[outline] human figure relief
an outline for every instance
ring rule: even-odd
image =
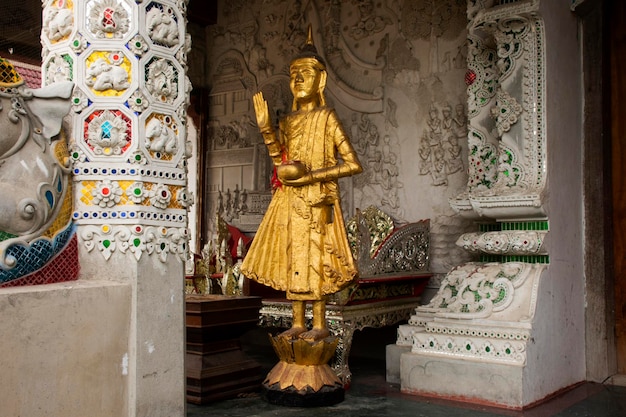
[[[245,275],[261,283],[286,292],[287,298],[292,301],[293,326],[279,336],[288,339],[320,340],[329,336],[325,316],[325,297],[342,289],[356,276],[357,271],[348,242],[340,205],[338,178],[360,173],[362,167],[334,109],[327,107],[324,92],[327,76],[324,60],[318,55],[309,28],[309,35],[305,46],[290,64],[290,87],[294,97],[292,112],[280,120],[278,136],[274,130],[267,104],[262,93],[257,93],[253,98],[257,122],[275,166],[279,183],[241,269]],[[305,324],[305,305],[308,300],[313,302],[313,327],[309,331]]]

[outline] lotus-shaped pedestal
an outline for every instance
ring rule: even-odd
[[[335,337],[329,337],[325,339],[313,342],[300,339],[291,339],[280,336],[270,337],[271,342],[280,360],[271,370],[263,383],[266,401],[276,404],[294,406],[321,406],[332,405],[344,400],[344,390],[343,385],[338,377],[327,363],[334,355],[339,340]]]

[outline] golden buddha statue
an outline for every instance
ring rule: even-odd
[[[289,339],[320,340],[329,336],[325,316],[325,296],[339,291],[356,276],[357,271],[348,243],[340,205],[338,178],[360,173],[362,167],[334,109],[327,107],[324,92],[327,76],[324,60],[317,54],[309,27],[308,39],[301,52],[290,62],[290,88],[294,97],[292,112],[279,121],[278,135],[273,129],[267,103],[260,91],[253,98],[257,122],[276,169],[276,174],[281,184],[275,190],[270,204],[241,268],[245,275],[258,282],[286,292],[287,299],[292,300],[293,326],[279,336]],[[307,300],[313,303],[313,327],[308,331],[305,321],[305,308]]]

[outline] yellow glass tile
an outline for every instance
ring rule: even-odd
[[[92,200],[93,202],[93,196],[91,193],[92,190],[96,188],[95,181],[84,181],[80,184],[82,184],[81,195],[80,201],[84,204],[88,206],[89,206],[93,205]]]
[[[168,208],[173,209],[182,209],[183,207],[177,200],[176,196],[177,196],[178,191],[182,189],[182,187],[178,186],[170,186],[170,191],[172,194],[172,198],[171,200]]]
[[[118,185],[119,185],[123,192],[121,196],[120,202],[116,205],[134,205],[135,203],[131,200],[129,198],[126,193],[129,187],[137,181],[124,180],[120,180],[122,181],[118,181]]]
[[[72,183],[71,178],[68,177],[66,185],[67,190],[60,209],[59,213],[54,221],[48,229],[44,232],[43,236],[51,239],[60,231],[64,230],[71,220],[73,210],[72,197]]]
[[[16,87],[20,85],[25,84],[22,78],[9,61],[2,58],[0,58],[0,87]]]

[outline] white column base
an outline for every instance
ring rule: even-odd
[[[386,345],[386,379],[387,383],[397,384],[401,384],[401,368],[400,370],[401,356],[402,354],[410,352],[411,349],[410,346],[401,346],[396,344]]]
[[[443,398],[447,399],[516,409],[520,409],[532,402],[525,398],[523,384],[523,375],[524,367],[515,365],[467,361],[453,358],[431,356],[410,352],[402,353],[400,360],[401,391],[405,393]]]

